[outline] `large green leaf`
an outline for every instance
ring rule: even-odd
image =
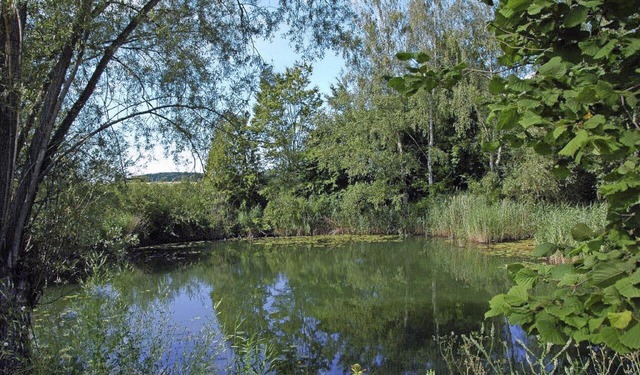
[[[575,136],[564,148],[559,151],[559,155],[563,156],[572,157],[576,154],[576,152],[587,144],[589,140],[589,135],[586,130],[580,129]]]
[[[599,114],[592,117],[588,120],[583,125],[585,129],[594,129],[600,125],[605,123],[606,122],[606,118],[602,115]]]
[[[567,341],[567,337],[563,334],[560,327],[556,324],[556,320],[547,314],[542,314],[536,321],[535,326],[540,336],[543,341],[555,344],[562,345]]]
[[[635,54],[639,51],[640,51],[640,38],[630,38],[629,40],[629,44],[624,47],[623,50],[625,57],[629,57]]]
[[[610,327],[604,327],[599,334],[603,341],[611,348],[617,352],[624,354],[628,353],[630,351],[629,348],[624,345],[620,340],[621,336],[618,330],[614,328]]]
[[[525,128],[527,128],[531,126],[545,124],[549,122],[543,118],[539,115],[535,113],[530,111],[526,111],[522,116],[519,121],[520,125],[521,125]]]
[[[405,92],[406,90],[405,80],[401,77],[392,77],[388,82],[388,86],[401,93]]]
[[[492,142],[482,142],[482,150],[485,152],[495,152],[500,147],[501,143],[499,141],[496,141]]]
[[[515,281],[517,285],[523,286],[526,290],[534,287],[538,279],[538,275],[535,271],[528,268],[523,268],[517,272],[514,277],[514,281]]]
[[[407,61],[413,59],[414,55],[414,53],[410,52],[399,52],[397,53],[396,54],[396,58],[401,61]]]
[[[627,131],[623,132],[620,138],[620,142],[624,145],[630,147],[634,147],[638,145],[640,145],[640,132],[636,130],[625,130]]]
[[[640,349],[640,323],[636,323],[636,324],[622,335],[621,335],[619,341],[624,345],[632,349]]]
[[[632,315],[631,311],[626,310],[619,313],[610,312],[607,317],[612,327],[620,329],[624,329],[628,326],[632,319]]]
[[[595,236],[595,232],[587,225],[583,223],[577,223],[571,230],[571,235],[574,240],[579,241],[585,241],[590,239],[594,237]]]
[[[627,272],[633,269],[633,264],[629,262],[626,262],[610,260],[609,261],[596,264],[591,272],[591,279],[594,284],[602,286],[607,285],[614,281],[622,275]]]
[[[565,77],[565,75],[567,72],[567,68],[563,61],[561,57],[556,56],[551,59],[546,63],[539,68],[538,72],[539,74],[559,80]]]
[[[631,277],[626,277],[618,281],[614,284],[619,293],[623,296],[630,299],[635,298],[640,298],[640,288],[636,287],[633,283]]]
[[[506,82],[503,78],[499,76],[494,76],[489,83],[489,92],[494,95],[501,94],[504,90]]]
[[[512,287],[506,295],[504,300],[511,306],[519,306],[525,303],[528,299],[528,291],[529,287],[526,285],[517,285]]]
[[[532,256],[537,257],[544,257],[552,255],[557,249],[557,245],[556,245],[552,243],[545,242],[537,245],[532,253]]]
[[[485,314],[485,318],[488,318],[503,315],[507,315],[511,311],[511,307],[505,300],[505,294],[498,294],[492,298],[489,302],[490,308]]]
[[[581,6],[577,6],[572,8],[565,18],[563,24],[566,27],[572,27],[577,26],[585,22],[587,18],[588,12],[588,8]]]
[[[617,40],[613,39],[606,43],[594,56],[595,59],[601,59],[609,56],[615,47],[617,46],[618,42]]]

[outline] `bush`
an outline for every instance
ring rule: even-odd
[[[370,233],[379,234],[394,234],[404,231],[404,218],[407,214],[408,207],[404,204],[402,196],[386,184],[377,181],[373,183],[356,183],[351,185],[338,196],[337,201],[331,216],[332,221],[338,231],[347,233],[360,234]]]
[[[560,183],[558,179],[552,172],[554,161],[546,157],[536,154],[529,150],[522,158],[510,171],[508,175],[504,178],[502,192],[505,197],[529,202],[548,201],[556,201],[560,193]]]
[[[139,234],[141,244],[152,244],[185,241],[216,239],[227,237],[233,234],[233,229],[235,225],[235,214],[222,195],[217,193],[207,184],[203,182],[192,182],[184,181],[179,183],[149,183],[133,182],[129,183],[120,190],[123,209],[134,215],[142,217],[144,222],[143,229]]]

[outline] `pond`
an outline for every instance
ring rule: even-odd
[[[207,356],[215,355],[220,368],[244,355],[257,362],[276,358],[281,373],[348,374],[352,364],[358,363],[370,373],[387,374],[424,374],[430,369],[445,370],[433,337],[467,333],[479,329],[490,298],[509,289],[504,266],[515,258],[491,255],[484,249],[473,247],[459,247],[447,242],[415,238],[381,242],[317,241],[312,244],[299,243],[292,245],[259,241],[252,243],[243,241],[203,243],[160,249],[140,250],[134,261],[134,268],[112,276],[102,284],[93,285],[90,294],[99,307],[90,314],[83,310],[90,306],[77,290],[53,288],[47,292],[42,307],[36,314],[42,343],[53,340],[63,347],[71,347],[82,339],[85,352],[92,345],[77,335],[81,328],[64,329],[80,323],[112,332],[118,320],[113,316],[104,316],[102,311],[120,306],[124,312],[121,323],[127,326],[131,336],[148,341],[142,352],[135,353],[138,360],[156,350],[164,351],[161,362],[166,365],[183,359],[195,349],[190,339],[208,329],[209,345],[215,341],[219,346],[214,354],[207,349],[200,354]],[[507,341],[513,341],[513,335],[522,335],[518,329],[497,321],[498,336]],[[115,350],[127,342],[120,338],[101,352]],[[170,342],[164,346],[155,346],[149,336]],[[106,355],[113,362],[113,354],[90,353],[82,356]],[[235,345],[220,338],[236,336]],[[253,355],[245,349],[253,344]],[[145,326],[136,332],[138,322]]]

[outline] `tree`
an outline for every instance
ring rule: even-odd
[[[526,76],[493,77],[489,87],[494,96],[490,117],[495,119],[497,129],[512,132],[505,140],[517,147],[526,144],[542,155],[556,154],[559,159],[555,169],[557,175],[566,176],[572,163],[590,172],[602,172],[599,191],[609,205],[608,223],[603,233],[596,233],[584,224],[578,224],[572,231],[573,238],[582,243],[577,248],[565,248],[547,243],[539,245],[533,253],[538,256],[549,256],[555,253],[566,260],[561,264],[523,263],[511,265],[509,271],[516,284],[508,293],[495,296],[490,302],[491,309],[485,316],[507,315],[511,324],[520,324],[530,333],[535,333],[548,343],[563,344],[568,339],[606,345],[622,354],[640,348],[640,272],[638,268],[640,249],[640,125],[638,121],[640,89],[640,68],[639,1],[574,0],[570,1],[521,0],[502,2],[498,5],[491,27],[500,42],[503,53],[499,60],[505,67],[526,66],[533,73]],[[442,71],[421,71],[411,79],[396,79],[396,85],[408,93],[436,85],[439,81],[462,73],[461,69],[447,68]]]
[[[260,88],[256,98],[257,102],[254,108],[254,116],[251,125],[260,136],[265,160],[280,188],[291,189],[301,182],[299,178],[303,175],[306,162],[304,153],[309,132],[313,128],[312,121],[317,114],[322,103],[319,92],[317,88],[308,88],[312,69],[310,65],[297,65],[281,73],[266,72],[261,81]]]
[[[205,171],[205,180],[211,183],[216,191],[223,193],[230,201],[233,207],[238,208],[243,204],[251,208],[259,202],[259,191],[262,186],[262,172],[260,162],[258,146],[258,135],[250,125],[248,115],[240,116],[233,114],[228,114],[215,129]]]
[[[123,2],[104,0],[69,0],[47,1],[1,0],[0,57],[1,82],[0,91],[0,341],[0,368],[11,374],[29,354],[30,309],[36,304],[43,285],[25,265],[31,260],[37,261],[39,249],[31,246],[30,238],[44,181],[71,158],[80,156],[83,149],[125,144],[127,140],[151,140],[158,134],[198,148],[210,140],[210,125],[226,105],[242,103],[241,91],[251,88],[252,77],[261,61],[250,47],[252,39],[271,35],[280,21],[285,20],[297,46],[302,47],[307,36],[317,44],[338,43],[348,37],[348,30],[342,23],[349,15],[348,6],[338,1],[322,2],[283,2],[277,7],[262,6],[259,2],[147,0],[136,2]]]
[[[483,153],[478,145],[480,139],[493,141],[494,134],[486,122],[486,111],[480,102],[468,99],[487,94],[487,84],[492,72],[497,71],[495,54],[497,50],[495,39],[486,31],[485,24],[489,19],[490,11],[481,4],[463,1],[433,1],[388,2],[372,1],[363,2],[359,8],[363,42],[358,61],[348,75],[354,104],[358,104],[363,113],[355,116],[354,126],[361,125],[361,130],[351,130],[355,139],[364,138],[367,133],[376,135],[362,142],[361,150],[373,149],[369,155],[385,153],[381,158],[390,164],[379,168],[396,175],[388,178],[411,199],[424,195],[429,190],[452,185],[464,188],[467,178],[477,178],[488,168],[495,168],[501,158]],[[397,51],[422,50],[429,59],[417,63],[426,69],[435,70],[463,63],[468,65],[470,73],[447,88],[439,85],[430,90],[423,90],[408,98],[401,98],[386,86],[388,78],[404,70],[403,62],[394,58]],[[355,162],[368,158],[349,158]]]

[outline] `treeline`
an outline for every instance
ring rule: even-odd
[[[310,84],[311,67],[300,63],[282,72],[265,71],[254,107],[245,113],[228,113],[216,126],[203,181],[227,207],[227,218],[238,224],[237,235],[275,234],[290,235],[325,233],[426,233],[434,220],[424,218],[429,207],[439,206],[443,196],[464,193],[485,197],[488,206],[506,199],[515,200],[523,204],[550,203],[590,204],[596,200],[596,175],[575,167],[568,178],[554,174],[555,156],[541,156],[532,151],[499,147],[498,140],[511,135],[498,132],[484,105],[484,100],[492,95],[490,81],[496,75],[527,74],[527,67],[504,70],[497,59],[499,48],[494,36],[486,30],[486,25],[493,16],[492,9],[478,2],[459,1],[426,3],[411,1],[407,3],[364,3],[359,12],[360,43],[345,74],[325,98]],[[388,78],[406,72],[407,64],[395,58],[396,51],[425,50],[430,69],[442,69],[464,63],[468,74],[453,84],[434,87],[407,98],[388,87]]]

